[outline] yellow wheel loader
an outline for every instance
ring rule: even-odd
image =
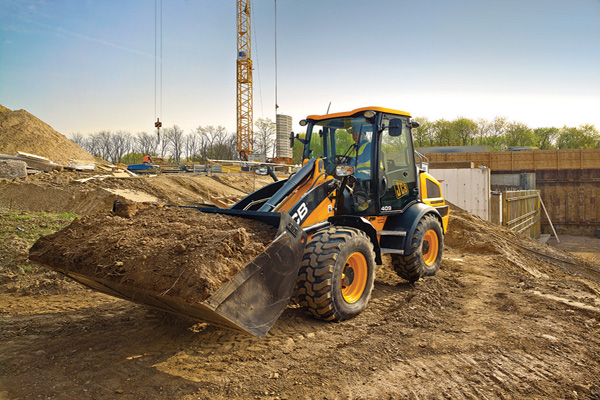
[[[117,281],[80,273],[74,268],[65,266],[68,260],[48,260],[38,255],[44,252],[33,247],[29,257],[96,290],[157,308],[256,336],[263,337],[283,312],[293,295],[306,310],[315,317],[330,321],[341,321],[355,316],[367,307],[374,285],[376,265],[382,265],[382,254],[390,254],[394,270],[402,278],[412,282],[435,274],[442,260],[443,238],[448,225],[449,208],[442,196],[440,183],[426,172],[422,162],[416,163],[411,130],[418,126],[407,112],[378,107],[366,107],[346,112],[309,116],[299,124],[306,128],[305,137],[290,135],[291,146],[296,139],[304,145],[302,168],[287,179],[274,182],[252,193],[227,209],[205,208],[190,208],[190,212],[216,213],[258,220],[278,228],[277,235],[264,251],[207,299],[198,303],[191,303],[181,298],[137,287],[125,281]]]

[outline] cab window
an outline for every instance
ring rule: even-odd
[[[381,211],[387,211],[400,210],[404,208],[417,197],[416,189],[416,169],[408,118],[403,118],[392,115],[384,115],[382,119],[382,130],[378,172],[380,182],[385,179],[385,188],[381,198]]]

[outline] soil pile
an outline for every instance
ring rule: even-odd
[[[71,271],[99,279],[103,279],[170,296],[178,297],[190,303],[201,302],[206,299],[264,250],[276,234],[272,227],[256,221],[236,217],[203,213],[184,208],[152,206],[147,204],[127,203],[115,213],[103,213],[78,219],[61,231],[38,240],[30,250],[30,260],[64,271]]]
[[[88,215],[111,210],[114,200],[145,202],[182,206],[200,206],[210,203],[210,196],[243,196],[273,182],[270,177],[246,175],[208,176],[201,174],[165,174],[153,177],[109,178],[94,179],[83,183],[77,180],[91,176],[87,173],[63,171],[59,173],[30,175],[23,179],[11,180],[0,180],[0,208],[6,208],[33,211],[73,212],[79,215]]]
[[[19,110],[13,111],[0,105],[0,154],[15,155],[19,152],[23,152],[37,155],[45,157],[56,163],[60,164],[67,165],[70,159],[84,160],[92,162],[96,160],[92,155],[70,140],[36,117],[24,110]]]
[[[0,380],[0,398],[36,399],[41,398],[185,400],[200,399],[468,399],[600,399],[600,274],[575,265],[580,259],[490,224],[459,209],[452,209],[444,249],[444,259],[437,275],[410,284],[396,276],[388,256],[377,270],[375,288],[367,309],[355,318],[338,323],[328,323],[306,316],[298,306],[290,305],[262,340],[206,324],[169,319],[136,304],[91,291],[66,287],[60,293],[44,295],[40,269],[34,265],[23,277],[20,291],[0,282]],[[88,218],[73,225],[70,235],[87,234],[87,239],[63,240],[64,248],[56,251],[68,266],[72,257],[87,258],[75,245],[88,243],[106,256],[105,261],[95,259],[100,270],[121,260],[126,267],[129,260],[109,257],[109,253],[139,257],[131,246],[143,249],[146,256],[161,257],[152,245],[165,238],[159,221],[135,240],[136,230],[130,227],[146,211],[170,225],[173,214],[166,209],[140,210],[129,219],[127,207],[118,216],[114,214]],[[188,238],[220,233],[209,226],[204,234],[199,227],[178,229],[183,253],[167,252],[170,259],[189,252],[189,258],[196,258]],[[17,239],[32,229],[34,222],[50,224],[28,212],[9,226],[24,228],[12,233]],[[5,252],[4,266],[24,261],[25,242]],[[102,221],[113,226],[112,234],[104,234],[96,226],[81,231],[76,225]],[[223,225],[223,230],[237,230],[237,225]],[[15,241],[0,241],[1,250]],[[31,292],[24,292],[26,280],[31,283]],[[25,226],[25,217],[36,218]],[[167,258],[168,268],[177,262]],[[147,266],[159,266],[154,260]]]
[[[493,260],[501,260],[497,267],[508,271],[517,268],[536,278],[548,278],[558,269],[565,273],[574,274],[598,281],[600,277],[597,271],[600,266],[591,259],[586,259],[514,232],[505,227],[484,220],[464,210],[452,205],[450,214],[449,227],[445,237],[445,245],[462,255],[473,254]]]

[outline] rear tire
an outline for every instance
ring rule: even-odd
[[[346,227],[331,227],[314,234],[306,246],[298,280],[296,296],[300,304],[314,317],[330,321],[341,321],[356,316],[365,309],[370,299],[375,279],[375,264],[373,246],[370,240],[365,233],[358,229]]]
[[[443,252],[443,235],[441,226],[439,220],[434,216],[430,214],[425,216],[419,221],[411,241],[411,245],[408,254],[402,255],[392,254],[392,264],[396,273],[402,278],[412,282],[416,281],[426,276],[433,276],[438,270],[440,266]]]

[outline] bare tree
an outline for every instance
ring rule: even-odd
[[[157,151],[159,156],[162,157],[166,157],[168,150],[170,142],[169,141],[166,137],[166,134],[163,130],[163,133],[157,132]]]
[[[156,134],[152,134],[147,132],[137,132],[135,139],[135,149],[134,151],[139,153],[146,154],[152,154],[152,153],[156,154],[158,143],[158,138]]]
[[[185,135],[183,130],[176,125],[165,130],[164,136],[164,140],[167,142],[175,163],[179,163],[181,158],[185,141]]]
[[[199,157],[199,148],[200,142],[199,133],[196,131],[192,131],[186,136],[185,141],[185,153],[187,161],[196,161],[195,158]]]
[[[84,149],[87,150],[87,138],[84,137],[81,133],[77,132],[78,133],[73,133],[69,139],[70,140]]]
[[[111,153],[110,160],[111,162],[116,163],[120,162],[123,156],[131,152],[132,146],[133,138],[130,132],[122,131],[120,130],[110,136]]]
[[[274,154],[275,147],[276,125],[272,120],[268,118],[264,119],[260,118],[254,123],[257,129],[254,133],[254,147],[255,153],[260,154],[264,154],[266,157],[272,150]]]
[[[89,140],[89,148],[88,152],[92,154],[100,157],[106,160],[109,160],[111,153],[111,131],[102,131],[91,134]]]
[[[200,147],[201,155],[204,160],[208,158],[217,159],[232,159],[235,155],[235,137],[227,132],[226,128],[222,126],[208,126],[204,127],[200,126],[197,130],[200,140]]]

